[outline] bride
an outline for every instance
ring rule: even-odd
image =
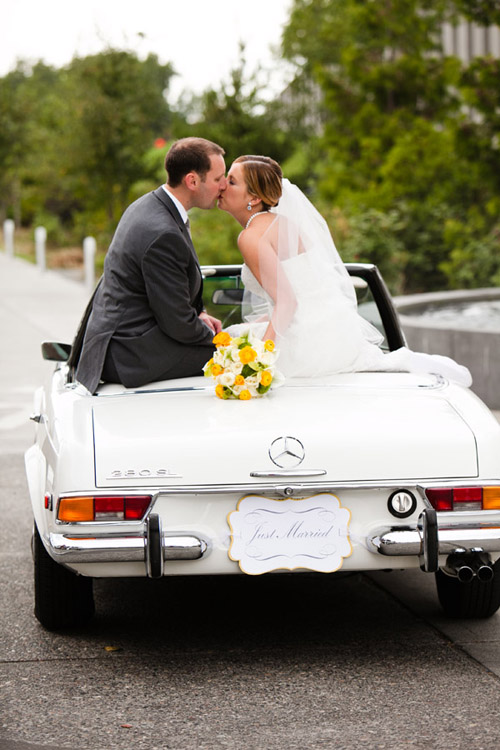
[[[245,286],[244,309],[246,323],[228,328],[230,335],[237,335],[250,328],[254,334],[261,338],[274,340],[279,350],[279,369],[286,377],[317,376],[342,372],[374,370],[437,373],[468,387],[472,381],[468,370],[446,357],[413,352],[405,347],[386,354],[379,347],[382,338],[379,332],[359,314],[353,284],[337,251],[325,221],[299,189],[283,177],[279,164],[266,156],[239,156],[229,170],[226,187],[219,199],[219,208],[231,214],[243,228],[238,239],[238,246],[243,258],[242,279]]]

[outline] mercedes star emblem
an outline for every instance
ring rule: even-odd
[[[284,436],[276,439],[272,442],[269,451],[269,455],[274,464],[281,468],[295,468],[304,460],[305,454],[305,450],[303,444],[296,438],[289,436]]]

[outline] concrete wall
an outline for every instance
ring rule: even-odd
[[[416,351],[450,356],[461,364],[467,366],[472,373],[473,381],[472,389],[491,409],[500,410],[500,331],[487,331],[466,329],[448,323],[423,321],[416,313],[423,310],[427,305],[450,304],[457,302],[500,299],[500,288],[434,293],[396,297],[394,301],[409,348]]]

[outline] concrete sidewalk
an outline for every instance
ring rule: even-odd
[[[83,284],[64,277],[61,273],[53,271],[42,272],[35,266],[21,259],[8,257],[4,252],[0,252],[0,350],[2,354],[0,372],[0,453],[16,453],[30,446],[34,429],[29,419],[34,392],[53,368],[53,363],[45,362],[41,356],[40,345],[43,340],[50,340],[71,343],[80,319],[85,309],[89,296]]]

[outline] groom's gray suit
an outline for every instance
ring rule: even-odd
[[[198,317],[203,308],[202,297],[202,278],[198,260],[187,228],[174,204],[161,186],[155,191],[143,196],[127,208],[119,223],[105,260],[103,278],[95,295],[75,378],[94,393],[101,378],[122,383],[128,387],[136,387],[152,381],[201,374],[202,365],[211,357],[214,348],[212,343],[213,333]]]

